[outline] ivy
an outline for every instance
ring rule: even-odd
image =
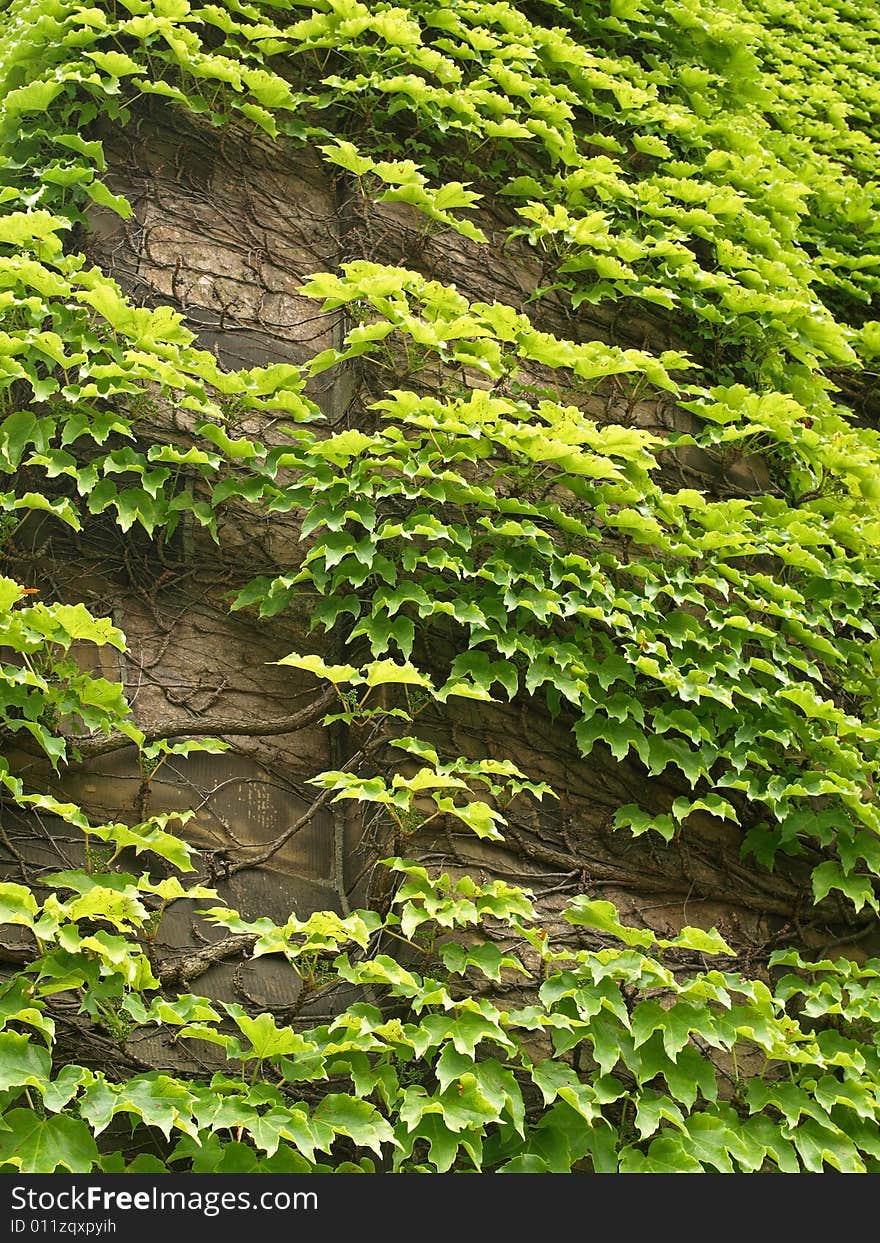
[[[788,948],[752,970],[716,930],[687,927],[671,938],[627,921],[606,898],[582,893],[564,908],[562,936],[523,889],[411,861],[408,843],[426,825],[499,843],[510,839],[509,810],[556,794],[507,758],[444,755],[422,724],[426,710],[542,698],[586,758],[596,750],[676,788],[666,809],[621,802],[612,829],[670,843],[720,821],[761,867],[799,857],[810,878],[805,900],[878,912],[878,562],[880,442],[846,394],[869,383],[878,350],[876,244],[877,15],[825,0],[627,1],[604,6],[388,3],[324,0],[311,6],[136,0],[90,8],[69,0],[4,0],[0,53],[0,532],[7,546],[34,514],[87,534],[95,515],[152,538],[194,521],[218,541],[233,505],[298,520],[302,553],[239,589],[231,606],[271,618],[308,599],[316,652],[277,654],[276,663],[324,681],[338,701],[326,717],[364,738],[359,764],[313,775],[317,799],[370,805],[392,828],[389,909],[248,920],[223,905],[200,908],[250,956],[282,955],[310,998],[355,985],[361,997],[324,1025],[290,1024],[181,991],[162,978],[154,942],[169,905],[216,901],[197,850],[180,835],[188,813],[100,825],[0,762],[0,784],[13,804],[60,818],[82,840],[85,868],[0,886],[0,921],[24,930],[30,959],[0,987],[0,1167],[38,1173],[60,1170],[646,1172],[877,1171],[879,962],[810,961]],[[538,257],[544,275],[525,308],[479,301],[422,272],[358,257],[302,281],[318,315],[346,312],[343,339],[306,362],[231,370],[199,347],[179,310],[138,307],[76,248],[93,203],[126,219],[133,208],[109,187],[95,117],[124,130],[146,95],[219,126],[255,127],[284,150],[306,145],[366,203],[401,203],[426,236],[455,234],[483,256],[482,204],[501,194],[511,209],[503,240]],[[37,748],[59,772],[87,738],[121,734],[137,748],[145,785],[167,758],[224,744],[144,738],[117,683],[83,672],[77,649],[126,643],[113,622],[0,577],[0,717],[9,747]],[[161,1030],[214,1047],[225,1067],[210,1079],[147,1072],[116,1080],[58,1057],[52,999],[61,992],[118,1041]],[[328,434],[307,383],[353,363],[376,382],[365,427]],[[768,487],[718,497],[675,474],[690,450],[721,466],[738,454],[767,462]],[[590,339],[590,309],[625,320],[649,312],[673,349]],[[148,443],[141,415],[169,401],[192,418],[192,436]],[[163,1156],[128,1163],[109,1126],[121,1114],[137,1136],[161,1134]],[[629,416],[644,401],[676,408],[675,430],[642,427]],[[534,1004],[504,1009],[509,983],[531,983]],[[566,309],[569,336],[542,326],[552,298]],[[455,651],[440,675],[429,647],[438,631]],[[289,433],[282,448],[251,430],[281,419]]]
[[[357,1004],[327,1025],[297,1031],[264,1014],[252,1018],[241,1007],[189,996],[144,1007],[139,999],[159,981],[128,978],[124,960],[104,957],[98,976],[101,997],[132,1029],[169,1025],[187,1039],[221,1045],[230,1067],[205,1084],[153,1072],[112,1084],[101,1073],[69,1065],[53,1072],[51,1025],[35,1043],[8,1023],[37,1024],[56,983],[46,969],[52,956],[3,988],[3,1090],[34,1089],[43,1101],[43,1116],[18,1107],[7,1114],[17,1154],[7,1134],[7,1162],[28,1170],[115,1168],[112,1153],[100,1158],[94,1140],[117,1114],[128,1114],[133,1126],[180,1137],[169,1160],[197,1159],[194,1168],[223,1170],[246,1134],[256,1162],[282,1152],[298,1171],[322,1170],[341,1139],[387,1169],[572,1169],[660,1170],[672,1159],[705,1170],[814,1169],[819,1159],[844,1170],[871,1169],[875,1145],[860,1119],[876,1125],[878,1104],[862,1075],[868,1048],[846,1037],[877,1005],[877,965],[805,963],[795,954],[778,954],[775,961],[805,974],[782,974],[775,990],[719,967],[673,971],[657,954],[688,951],[715,958],[731,952],[717,933],[688,929],[672,940],[621,924],[611,903],[578,899],[566,916],[600,935],[595,949],[575,951],[555,946],[539,923],[527,893],[495,882],[483,887],[468,877],[433,879],[423,867],[388,860],[407,880],[394,899],[404,918],[359,911],[344,919],[321,914],[277,928],[265,918],[248,927],[232,911],[208,911],[228,928],[257,931],[257,953],[287,953],[297,969],[308,956],[324,955],[337,978],[381,988],[406,1008],[390,1021],[374,1005]],[[441,942],[440,957],[455,974],[497,980],[512,972],[542,977],[537,1004],[522,1010],[500,1009],[445,980],[405,968],[391,956],[361,953],[378,936],[468,924],[479,930],[486,919],[505,922],[525,949],[501,955],[494,943]],[[24,904],[43,941],[67,945],[79,920],[114,917],[105,895],[122,893],[117,874],[89,878],[101,899],[84,908],[45,899],[41,911]],[[767,1073],[737,1080],[730,1099],[724,1059],[696,1051],[708,1049],[744,1058],[754,1049],[789,1076],[781,1082]],[[311,1081],[339,1085],[312,1108],[299,1092]],[[542,1031],[551,1041],[555,1056],[534,1061],[535,1040]],[[593,1071],[574,1070],[566,1055],[582,1046]],[[841,1017],[833,1040],[816,1020],[829,1012]],[[538,1112],[525,1104],[530,1083],[544,1102]],[[127,917],[142,926],[148,914],[134,904]],[[253,1062],[263,1071],[258,1085],[247,1067]],[[851,1001],[840,1005],[842,978]],[[785,1008],[798,998],[797,1018]],[[418,924],[405,916],[421,909]]]

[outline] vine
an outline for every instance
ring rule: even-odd
[[[217,540],[233,506],[295,519],[303,542],[289,562],[240,586],[231,607],[271,619],[307,599],[317,652],[277,651],[277,663],[326,684],[310,707],[264,726],[285,733],[318,719],[350,740],[305,815],[345,799],[377,812],[392,835],[385,904],[276,922],[202,904],[205,917],[227,933],[189,965],[159,960],[155,933],[172,903],[219,901],[204,859],[181,835],[187,813],[149,813],[150,780],[167,758],[226,744],[136,727],[119,684],[84,672],[75,645],[125,646],[122,632],[78,603],[33,602],[38,589],[0,578],[0,714],[8,744],[0,779],[10,804],[61,819],[84,841],[84,866],[2,881],[0,920],[18,936],[0,947],[11,972],[0,990],[0,1169],[89,1171],[877,1171],[880,1061],[875,1035],[880,961],[809,957],[801,944],[743,965],[720,932],[686,926],[674,937],[624,923],[613,904],[586,891],[562,903],[554,927],[526,889],[408,860],[409,842],[426,825],[516,845],[518,808],[556,795],[511,759],[441,754],[428,723],[467,699],[487,704],[541,697],[580,750],[636,766],[645,792],[661,774],[679,791],[664,811],[630,800],[612,810],[613,831],[675,844],[711,817],[765,870],[799,860],[810,880],[792,910],[834,899],[875,922],[880,890],[878,561],[880,450],[875,422],[877,153],[877,13],[849,2],[611,0],[611,4],[404,3],[141,0],[7,0],[0,42],[0,500],[6,553],[35,514],[79,532],[105,513],[125,536],[171,537],[183,522]],[[182,310],[139,306],[80,250],[97,207],[128,220],[133,206],[112,188],[103,141],[152,106],[266,138],[280,155],[307,148],[371,210],[408,211],[426,239],[454,237],[483,263],[498,201],[505,247],[521,247],[543,274],[525,306],[473,298],[427,269],[373,261],[351,231],[344,262],[301,283],[323,316],[345,315],[341,340],[303,361],[233,369],[199,346]],[[363,998],[320,1025],[184,993],[214,960],[281,955],[311,999],[354,985]],[[30,747],[62,767],[124,744],[139,750],[138,823],[95,824],[79,807],[27,785],[13,755]],[[210,1078],[169,1074],[123,1061],[117,1076],[63,1058],[63,1026],[86,1022],[118,1051],[157,1028],[212,1046],[225,1068]],[[768,468],[767,487],[716,494],[683,476],[689,450],[714,463],[758,455]],[[327,427],[309,381],[358,368],[366,411],[358,426]],[[172,405],[189,424],[151,443],[145,428]],[[674,411],[671,429],[630,417],[642,403]],[[430,648],[439,633],[454,651],[444,667]],[[235,734],[238,721],[218,716],[204,732]],[[117,1114],[131,1122],[131,1140],[118,1141]]]

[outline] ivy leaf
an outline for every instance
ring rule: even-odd
[[[0,1132],[0,1164],[12,1165],[23,1173],[44,1174],[64,1169],[72,1173],[88,1173],[97,1167],[99,1159],[98,1150],[89,1127],[81,1120],[62,1114],[56,1114],[42,1121],[33,1111],[26,1109],[14,1109],[3,1116],[8,1129]]]
[[[332,1128],[335,1133],[349,1138],[359,1145],[367,1146],[379,1156],[383,1144],[399,1145],[390,1125],[370,1102],[343,1094],[329,1094],[322,1099],[314,1112],[313,1119],[321,1122]]]
[[[612,827],[617,828],[628,828],[635,838],[651,830],[656,831],[668,842],[674,838],[676,830],[672,817],[667,814],[651,814],[644,811],[635,804],[629,804],[620,808],[615,814]]]
[[[459,1081],[455,1088],[442,1093],[437,1100],[443,1123],[450,1131],[457,1133],[483,1128],[489,1123],[498,1121],[500,1116],[498,1104],[485,1095],[476,1076],[472,1074],[465,1074]]]
[[[720,1116],[703,1113],[692,1114],[685,1123],[692,1153],[704,1167],[714,1168],[721,1173],[737,1173],[731,1161],[732,1155],[742,1167],[744,1172],[754,1172],[760,1168],[763,1162],[764,1152],[759,1146],[749,1142],[744,1136],[737,1117],[733,1111],[727,1109],[719,1111]]]
[[[816,867],[812,873],[812,885],[815,902],[821,902],[833,888],[845,894],[852,902],[856,911],[860,911],[866,903],[876,912],[880,911],[880,904],[874,889],[874,883],[870,877],[862,875],[846,875],[838,863],[830,861]]]
[[[443,943],[439,948],[439,953],[447,969],[457,974],[463,974],[470,967],[476,967],[487,978],[500,982],[502,969],[508,969],[527,975],[526,969],[518,959],[510,955],[504,955],[494,942],[488,942],[472,948],[467,948],[453,941]]]
[[[757,1153],[758,1159],[756,1168],[760,1168],[764,1158],[768,1156],[782,1173],[800,1173],[800,1165],[794,1148],[789,1139],[783,1135],[781,1126],[766,1115],[758,1114],[740,1122],[740,1133],[743,1143],[751,1154]]]
[[[735,952],[725,941],[716,929],[705,930],[689,926],[685,926],[677,936],[671,940],[659,939],[658,944],[664,947],[682,948],[712,955],[722,955],[735,956]]]
[[[243,1060],[271,1058],[302,1051],[309,1047],[301,1036],[290,1028],[279,1028],[270,1014],[264,1013],[252,1018],[243,1013],[238,1013],[238,1007],[227,1007],[231,1012],[235,1023],[251,1044],[251,1050],[243,1055]]]
[[[636,1107],[635,1124],[642,1139],[646,1139],[657,1131],[663,1121],[669,1122],[681,1130],[685,1129],[684,1115],[674,1101],[649,1090],[643,1090],[636,1099]]]
[[[44,1106],[50,1113],[60,1113],[64,1108],[75,1096],[80,1086],[89,1081],[91,1073],[82,1067],[68,1064],[61,1068],[54,1080],[42,1086],[41,1090]]]
[[[832,1125],[824,1125],[809,1117],[791,1130],[791,1139],[800,1156],[806,1170],[813,1173],[824,1173],[826,1165],[842,1173],[864,1173],[866,1168],[853,1143],[842,1130]]]
[[[122,824],[116,824],[92,828],[90,832],[95,838],[115,844],[117,853],[127,848],[133,848],[137,854],[148,851],[166,859],[181,872],[195,871],[195,866],[192,861],[193,848],[180,838],[164,829],[158,817],[146,823],[132,827]]]
[[[636,1006],[632,1014],[633,1041],[636,1047],[644,1043],[656,1031],[660,1030],[666,1055],[675,1063],[679,1053],[689,1044],[691,1030],[714,1038],[714,1033],[711,1014],[697,1006],[677,1001],[666,1009],[654,1000],[644,1000]]]
[[[443,1117],[435,1114],[425,1114],[413,1131],[401,1137],[402,1146],[411,1152],[415,1142],[420,1139],[427,1142],[429,1150],[429,1160],[437,1173],[447,1173],[453,1166],[467,1132],[456,1132],[449,1127]],[[464,1146],[472,1152],[472,1146]]]
[[[409,685],[433,689],[432,684],[429,678],[407,662],[401,664],[389,659],[370,663],[365,666],[366,684],[369,687],[388,684]]]
[[[503,840],[503,834],[496,828],[499,822],[503,823],[503,816],[483,802],[475,801],[464,804],[457,804],[449,797],[438,798],[435,794],[434,801],[438,810],[454,817],[464,823],[477,837],[493,840]]]
[[[604,900],[591,900],[582,895],[578,895],[564,912],[565,919],[570,923],[595,929],[613,936],[628,945],[647,947],[653,945],[656,939],[654,934],[648,929],[638,929],[621,925],[616,908],[612,903]]]
[[[331,145],[323,145],[318,148],[327,159],[359,177],[368,172],[374,167],[374,162],[371,158],[360,155],[354,144],[346,140],[338,140]]]
[[[28,927],[33,927],[34,919],[38,910],[38,906],[31,890],[26,886],[10,882],[1,882],[0,887],[0,924],[17,925]]]
[[[396,747],[425,760],[429,764],[436,767],[440,763],[438,754],[435,748],[422,740],[409,736],[390,740],[390,745]]]
[[[133,212],[131,205],[124,195],[114,195],[101,180],[96,179],[84,185],[86,192],[95,203],[111,210],[124,219],[130,218]]]
[[[688,1150],[686,1142],[678,1138],[664,1137],[652,1141],[645,1155],[635,1145],[624,1148],[620,1154],[620,1172],[632,1174],[664,1174],[699,1173],[703,1172],[703,1167]]]
[[[501,1174],[537,1174],[554,1172],[552,1168],[544,1158],[534,1153],[523,1153],[512,1159],[499,1168],[497,1172]],[[560,1172],[557,1168],[556,1172]]]
[[[231,439],[222,427],[207,421],[197,425],[196,431],[228,457],[234,460],[246,460],[256,458],[264,452],[264,446],[247,438]]]
[[[279,665],[290,666],[305,670],[336,685],[345,684],[352,681],[357,675],[357,669],[351,665],[328,665],[318,655],[308,655],[302,656],[296,653],[291,653],[276,662],[269,662]]]
[[[519,675],[515,665],[507,660],[490,660],[485,652],[478,650],[471,650],[464,653],[459,653],[453,661],[450,681],[466,677],[489,695],[491,686],[496,682],[500,683],[507,693],[509,699],[513,699],[517,692],[519,683]]]
[[[19,1086],[34,1086],[40,1088],[49,1081],[51,1070],[51,1058],[47,1049],[33,1041],[31,1036],[10,1031],[2,1031],[0,1035],[0,1091]]]
[[[103,1131],[117,1113],[129,1113],[140,1119],[146,1126],[155,1126],[168,1138],[175,1127],[195,1136],[197,1129],[192,1120],[192,1107],[196,1099],[184,1083],[166,1074],[155,1072],[136,1076],[118,1085],[111,1085],[101,1078],[86,1088],[80,1101],[80,1112],[90,1123],[96,1134]]]

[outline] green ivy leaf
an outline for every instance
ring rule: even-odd
[[[35,1043],[29,1035],[21,1034],[11,1031],[1,1031],[0,1036],[0,1091],[19,1086],[32,1086],[41,1088],[49,1081],[51,1070],[51,1058],[47,1049]]]
[[[368,1147],[379,1157],[383,1144],[397,1145],[397,1141],[389,1123],[371,1103],[344,1094],[332,1093],[323,1098],[314,1113],[313,1118],[331,1127],[336,1134],[346,1136],[357,1144]]]
[[[654,934],[648,929],[638,929],[622,925],[613,903],[602,900],[591,900],[579,894],[573,901],[563,914],[568,923],[592,928],[612,936],[628,945],[647,947],[653,945],[656,939]]]
[[[62,1169],[75,1173],[88,1173],[97,1167],[99,1158],[98,1150],[91,1132],[85,1122],[60,1113],[41,1120],[32,1110],[19,1108],[6,1113],[4,1119],[7,1129],[0,1132],[0,1164],[12,1166],[23,1173],[46,1174]]]

